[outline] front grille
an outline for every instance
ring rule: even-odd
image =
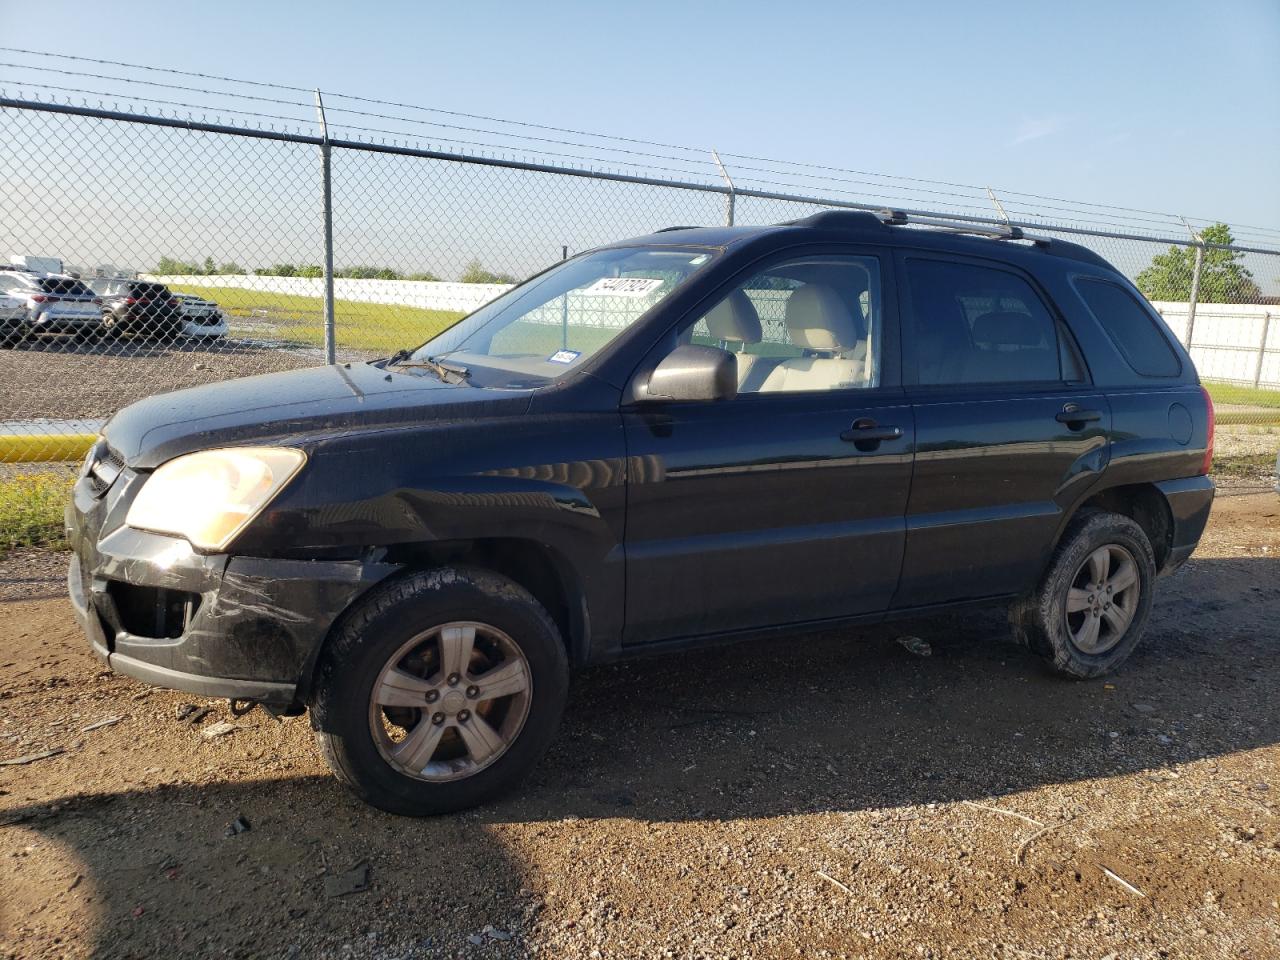
[[[89,468],[87,478],[96,496],[102,496],[111,486],[124,468],[125,464],[124,458],[116,451],[106,444],[100,444],[99,450]]]

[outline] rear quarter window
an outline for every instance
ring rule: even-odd
[[[1107,333],[1129,366],[1139,375],[1151,377],[1172,377],[1181,374],[1181,362],[1153,317],[1128,290],[1113,282],[1098,279],[1078,278],[1075,282],[1075,287],[1088,308]]]

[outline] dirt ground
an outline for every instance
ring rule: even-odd
[[[1271,493],[1219,498],[1203,548],[1185,569],[1161,583],[1146,643],[1114,678],[1087,682],[1060,681],[1007,639],[999,613],[894,627],[820,634],[596,668],[576,678],[560,739],[523,790],[478,812],[429,820],[401,819],[361,806],[325,772],[304,718],[275,722],[260,711],[233,719],[225,704],[152,689],[103,671],[75,629],[55,573],[30,558],[2,570],[28,599],[0,604],[0,761],[61,749],[60,754],[0,769],[0,952],[10,957],[571,957],[1111,957],[1280,957],[1280,498]],[[932,656],[915,656],[893,640],[908,631],[929,641]],[[184,703],[212,708],[196,726],[176,718]],[[211,740],[204,733],[228,719],[235,731]],[[238,816],[250,829],[226,834]]]

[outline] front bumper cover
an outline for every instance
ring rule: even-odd
[[[322,643],[335,620],[366,590],[398,569],[397,565],[365,560],[308,561],[197,554],[185,540],[118,526],[100,537],[104,517],[115,512],[80,480],[67,513],[68,536],[74,549],[67,581],[74,612],[93,649],[112,669],[156,685],[204,695],[295,706],[306,696],[309,677]],[[192,598],[177,631],[139,629],[139,596],[162,604],[175,595]],[[164,610],[157,608],[157,624]]]

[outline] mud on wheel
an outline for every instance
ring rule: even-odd
[[[1044,657],[1058,673],[1077,678],[1097,677],[1119,666],[1140,642],[1150,610],[1156,570],[1152,547],[1143,529],[1130,518],[1114,513],[1089,511],[1077,517],[1065,533],[1046,572],[1034,592],[1015,603],[1009,614],[1019,640]]]
[[[554,735],[566,695],[568,670],[562,639],[547,613],[527,591],[503,577],[478,568],[454,567],[419,573],[377,589],[348,616],[322,655],[311,714],[320,747],[336,773],[364,800],[394,813],[421,815],[451,811],[478,804],[514,786],[540,758]]]

